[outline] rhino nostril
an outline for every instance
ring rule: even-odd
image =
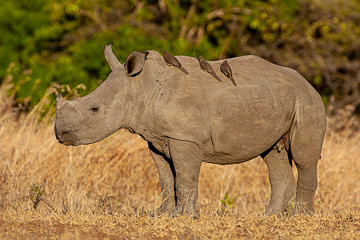
[[[62,136],[65,135],[69,134],[69,131],[62,131],[61,134]]]
[[[63,138],[70,133],[68,132],[70,131],[55,131],[55,135],[57,140],[65,139]]]

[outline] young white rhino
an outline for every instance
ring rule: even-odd
[[[142,136],[148,143],[151,153],[159,172],[163,201],[156,214],[168,213],[173,216],[184,213],[199,217],[196,205],[198,194],[198,181],[201,162],[220,164],[232,164],[245,162],[258,156],[262,157],[267,165],[271,187],[271,198],[265,214],[280,214],[284,212],[290,199],[296,194],[296,205],[293,213],[313,213],[312,201],[317,184],[317,166],[321,151],[326,125],[325,110],[320,96],[306,80],[294,70],[276,65],[255,56],[245,56],[227,59],[237,84],[236,88],[220,71],[220,66],[223,60],[209,62],[218,75],[224,79],[221,83],[206,72],[201,70],[197,58],[182,56],[176,57],[189,74],[183,73],[179,68],[167,65],[162,56],[157,51],[137,52],[130,54],[123,66],[112,52],[111,45],[107,45],[104,51],[105,57],[112,70],[107,79],[91,94],[69,102],[58,96],[56,104],[57,109],[55,127],[56,138],[63,144],[68,145],[90,144],[101,140],[122,128],[127,129]],[[298,171],[298,179],[296,188],[291,165],[294,160]]]

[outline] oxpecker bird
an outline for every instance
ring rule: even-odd
[[[198,58],[200,65],[201,68],[205,71],[209,73],[215,77],[218,81],[222,82],[222,81],[218,75],[216,74],[214,70],[208,62],[201,56],[198,57]]]
[[[223,74],[231,80],[235,87],[236,85],[237,87],[237,85],[233,77],[232,76],[232,71],[229,64],[228,63],[226,59],[220,66],[220,69]]]
[[[163,54],[163,57],[165,61],[168,65],[170,65],[174,66],[178,68],[186,74],[188,74],[188,72],[184,69],[179,61],[172,55],[168,53],[164,50],[161,50]]]

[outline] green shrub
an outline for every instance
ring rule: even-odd
[[[73,88],[81,83],[87,87],[79,92],[81,96],[93,90],[111,72],[103,57],[103,47],[109,42],[114,42],[114,52],[123,63],[129,53],[135,50],[156,49],[164,49],[176,55],[204,56],[208,60],[251,54],[257,55],[278,64],[295,68],[321,93],[325,103],[333,95],[341,105],[352,104],[360,110],[360,103],[357,99],[360,90],[360,84],[358,80],[360,59],[360,3],[355,0],[344,1],[334,5],[323,1],[301,0],[240,0],[169,1],[132,0],[118,1],[100,0],[91,2],[83,0],[68,1],[64,0],[49,1],[43,0],[0,0],[0,80],[11,74],[13,86],[10,94],[26,108],[30,108],[38,102],[50,86],[56,84]]]

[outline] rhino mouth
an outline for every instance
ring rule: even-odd
[[[69,131],[59,131],[59,130],[55,128],[55,134],[56,138],[58,141],[60,143],[67,146],[73,146],[77,145],[72,136],[71,132]]]
[[[75,146],[75,144],[73,142],[64,140],[59,140],[58,138],[58,141],[59,143],[64,145],[67,146]]]

